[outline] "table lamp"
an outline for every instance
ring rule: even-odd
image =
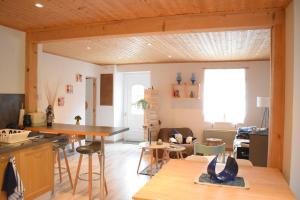
[[[270,102],[270,98],[268,97],[257,97],[257,107],[260,108],[264,108],[263,116],[261,126],[261,128],[268,128],[269,111]]]

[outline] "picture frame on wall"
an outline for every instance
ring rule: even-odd
[[[66,87],[66,93],[69,94],[73,94],[73,85],[69,84],[67,84]]]
[[[82,76],[83,78],[82,74],[78,73],[76,75],[76,82],[82,82]]]
[[[58,97],[58,106],[60,107],[64,106],[64,97]]]

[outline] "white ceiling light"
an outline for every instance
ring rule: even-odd
[[[92,48],[89,46],[87,46],[86,49],[89,50]]]
[[[35,7],[39,8],[43,8],[44,6],[40,3],[35,3]]]
[[[149,46],[152,46],[152,44],[150,43],[146,44]]]
[[[170,55],[168,55],[168,58],[172,58],[172,56]]]

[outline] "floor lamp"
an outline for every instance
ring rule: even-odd
[[[262,108],[264,109],[263,114],[263,116],[261,124],[261,128],[268,128],[269,113],[270,99],[269,97],[257,97],[257,107]]]

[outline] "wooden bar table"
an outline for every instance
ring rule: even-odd
[[[94,126],[83,125],[61,124],[55,123],[50,127],[45,126],[33,127],[27,127],[26,129],[28,130],[41,132],[48,133],[58,134],[75,135],[83,135],[100,136],[101,138],[101,150],[100,169],[100,198],[101,200],[105,199],[104,181],[105,165],[105,156],[104,139],[105,137],[115,135],[129,130],[129,128],[117,127]]]
[[[249,189],[230,187],[226,187],[211,185],[205,185],[195,184],[194,181],[200,176],[202,172],[206,173],[208,163],[202,163],[198,161],[178,160],[170,160],[150,181],[133,196],[133,200],[184,200],[182,199],[191,200],[207,199],[210,200],[282,200],[296,200],[287,183],[284,179],[282,174],[278,169],[272,168],[240,166],[238,176],[242,176],[249,184]]]

